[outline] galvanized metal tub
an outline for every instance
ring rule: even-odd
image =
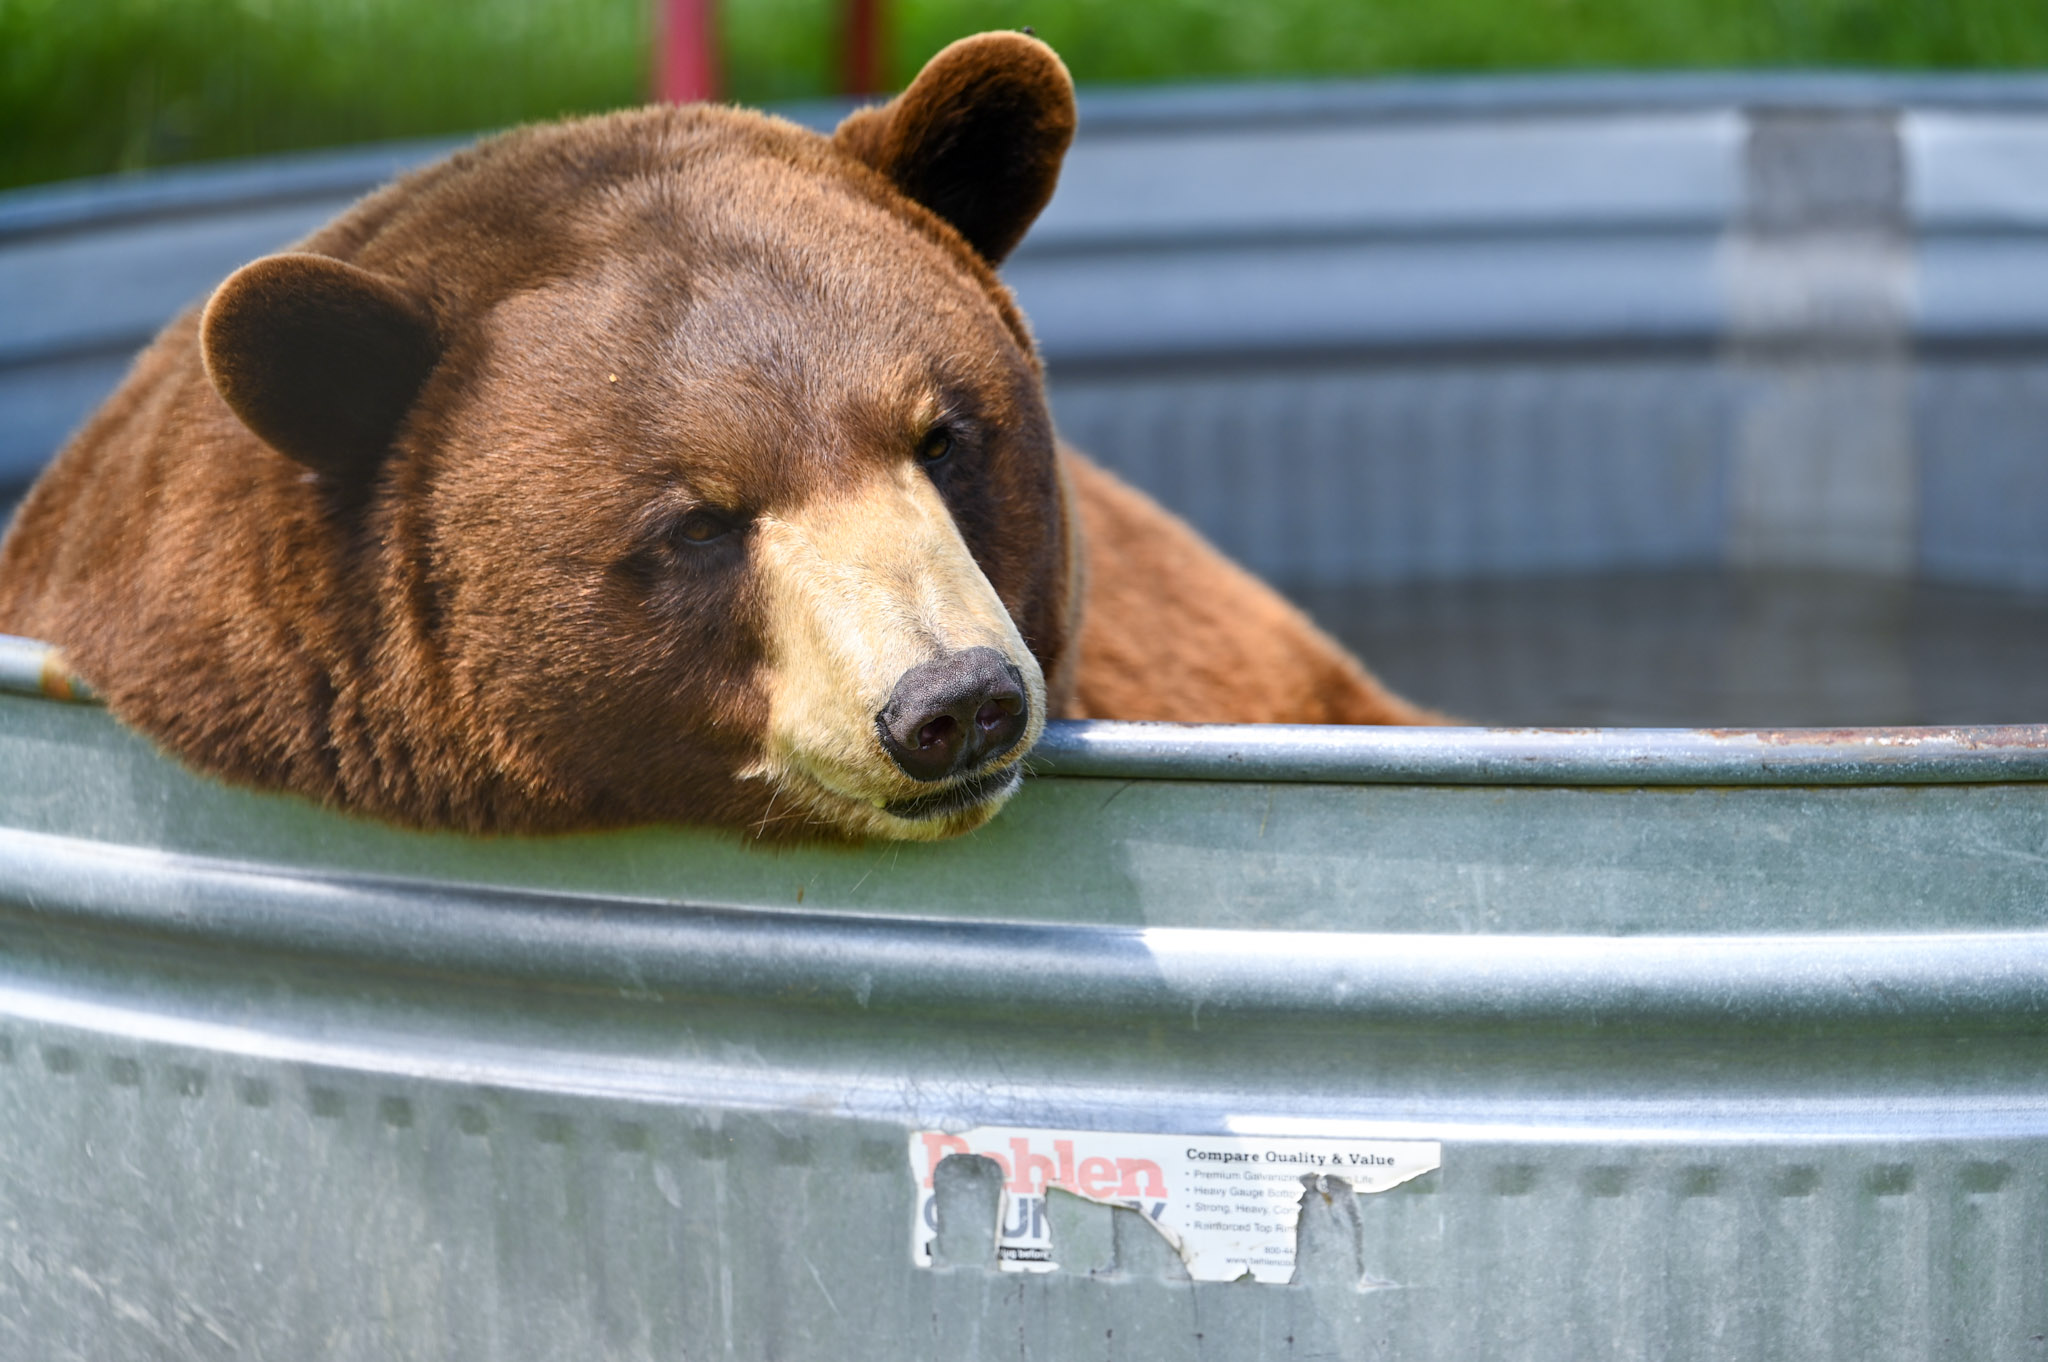
[[[2033,1357],[2048,1326],[2048,729],[1376,731],[1054,726],[1022,795],[989,829],[947,846],[768,849],[689,829],[497,842],[401,832],[194,778],[84,704],[0,695],[0,1172],[0,1352],[41,1357],[1753,1357]],[[2022,167],[2048,129],[2030,84],[1618,83],[1274,92],[1096,103],[1063,198],[1010,273],[1045,338],[1062,426],[1297,590],[1553,569],[1782,567],[2010,587],[2030,584],[2042,320],[2027,299],[2043,221]],[[1057,1271],[1002,1271],[986,1165],[950,1163],[934,1267],[914,1265],[918,1135],[981,1127],[1288,1142],[1435,1142],[1441,1167],[1383,1192],[1304,1188],[1292,1284],[1200,1280],[1132,1211],[1047,1196]],[[0,298],[21,298],[143,227],[238,237],[237,258],[292,232],[235,198],[171,185],[99,217],[54,198],[0,201]],[[92,347],[48,338],[131,291],[80,284],[36,316],[44,380]],[[1353,520],[1273,493],[1275,452],[1355,495]],[[1768,283],[1848,260],[1828,292]],[[23,690],[41,687],[40,657],[0,657]],[[1353,197],[1331,163],[1381,168]],[[1866,425],[1812,455],[1846,410]]]

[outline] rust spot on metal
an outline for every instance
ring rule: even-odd
[[[89,702],[94,698],[91,689],[69,667],[58,650],[52,648],[45,651],[39,671],[39,685],[43,694],[50,699],[69,702]]]

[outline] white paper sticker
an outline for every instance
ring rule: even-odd
[[[912,1260],[929,1268],[937,1222],[933,1176],[941,1160],[952,1154],[976,1154],[995,1161],[1005,1177],[997,1264],[1007,1271],[1054,1271],[1060,1265],[1046,1210],[1046,1189],[1054,1186],[1098,1202],[1129,1207],[1144,1214],[1175,1246],[1196,1281],[1230,1281],[1249,1273],[1259,1282],[1286,1283],[1293,1274],[1296,1221],[1306,1178],[1333,1175],[1360,1193],[1379,1193],[1439,1167],[1442,1149],[1438,1142],[1363,1139],[1169,1135],[983,1126],[958,1134],[920,1130],[909,1137],[909,1158],[919,1188],[912,1224]]]

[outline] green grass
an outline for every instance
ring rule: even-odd
[[[641,101],[648,86],[648,0],[0,0],[0,186],[215,157],[476,129]],[[1062,52],[1080,81],[1100,83],[1309,75],[1606,68],[1824,66],[1967,69],[2048,66],[2048,11],[2039,0],[896,0],[889,42],[897,80],[943,43],[973,30],[1030,25]],[[754,103],[829,93],[837,4],[832,0],[725,0],[723,54],[731,97]]]
[[[0,183],[15,183],[266,151],[473,129],[640,100],[645,86],[644,6],[640,0],[113,0],[0,0]]]

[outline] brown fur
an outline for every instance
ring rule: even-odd
[[[1143,494],[1070,451],[1067,465],[1078,494],[1089,560],[1077,690],[1070,717],[1201,722],[1370,724],[1430,724],[1443,720],[1392,693],[1276,592],[1219,553],[1189,527]]]
[[[1054,445],[1029,332],[992,270],[1049,196],[1072,126],[1071,86],[1051,51],[1019,35],[985,35],[948,48],[893,106],[856,115],[833,141],[761,115],[716,108],[653,109],[519,131],[485,142],[372,195],[288,254],[251,265],[163,333],[32,491],[0,553],[0,630],[53,640],[123,720],[204,770],[414,824],[511,831],[682,819],[779,832],[935,837],[978,825],[1002,800],[913,823],[890,812],[919,789],[884,758],[867,722],[907,664],[969,646],[995,646],[1027,673],[1037,708],[1104,717],[1385,722],[1417,720],[1305,620],[1147,500]],[[927,470],[916,464],[941,430],[955,451]]]
[[[1061,161],[1075,132],[1075,112],[1066,72],[1047,47],[1011,43],[1002,62],[934,63],[919,79],[909,97],[890,106],[856,111],[835,132],[836,143],[892,180],[903,192],[950,223],[981,256],[993,262],[1007,257],[1054,193]]]

